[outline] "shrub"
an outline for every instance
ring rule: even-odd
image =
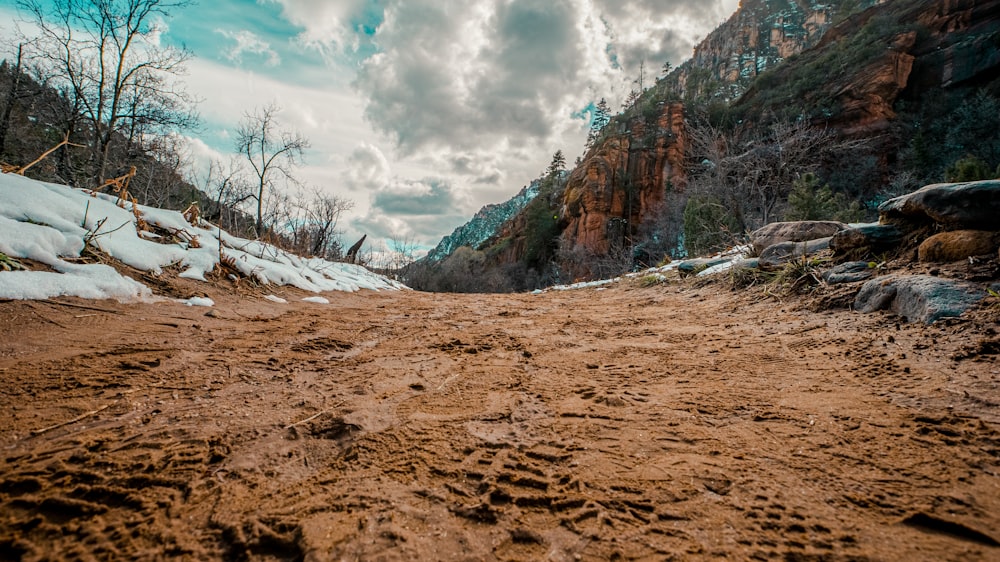
[[[966,182],[992,179],[1000,175],[991,170],[988,164],[976,156],[968,155],[956,161],[945,170],[945,181],[950,182]],[[996,172],[1000,172],[999,166]]]
[[[734,242],[736,235],[740,230],[738,221],[725,206],[720,203],[718,199],[710,196],[693,196],[687,200],[684,211],[684,242],[687,253],[692,256],[702,255],[728,247]]]
[[[863,219],[865,212],[863,207],[858,201],[850,201],[841,193],[833,193],[828,184],[819,188],[820,180],[814,173],[805,173],[793,183],[793,188],[788,197],[789,209],[785,216],[786,220],[794,221],[799,220],[839,220],[843,222],[856,222]]]

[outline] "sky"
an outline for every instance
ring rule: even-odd
[[[572,162],[583,152],[589,121],[588,108],[603,97],[617,110],[638,77],[641,62],[650,85],[666,61],[676,66],[691,56],[693,46],[737,9],[738,0],[206,0],[172,13],[162,24],[161,43],[186,46],[195,55],[187,64],[186,87],[199,98],[200,128],[185,132],[192,156],[192,177],[204,178],[211,159],[226,159],[233,150],[233,134],[243,114],[272,103],[281,108],[278,118],[283,128],[300,132],[312,143],[297,177],[307,186],[352,200],[355,206],[340,222],[345,245],[366,233],[375,247],[385,239],[406,239],[427,250],[485,205],[505,201],[543,172],[558,149]],[[10,37],[17,17],[13,0],[0,0],[0,36]]]

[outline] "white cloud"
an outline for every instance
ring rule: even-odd
[[[345,184],[353,190],[362,190],[373,191],[381,188],[389,183],[390,167],[388,160],[379,148],[364,141],[350,153],[347,159],[348,167],[345,176]]]
[[[281,59],[277,52],[271,48],[270,44],[251,31],[247,30],[231,31],[217,28],[216,32],[235,43],[232,47],[224,52],[224,56],[235,64],[243,64],[244,54],[259,55],[267,66],[276,66],[281,63]]]

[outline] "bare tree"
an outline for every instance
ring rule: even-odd
[[[137,132],[157,132],[191,125],[197,120],[193,110],[194,100],[172,79],[184,73],[184,65],[191,55],[188,50],[159,45],[155,38],[159,30],[156,22],[170,12],[191,5],[191,0],[17,0],[17,5],[39,31],[39,35],[31,40],[35,60],[51,74],[56,86],[65,90],[72,103],[80,107],[89,125],[96,180],[101,184],[105,179],[111,144],[118,134],[134,139]]]
[[[861,148],[866,141],[839,138],[832,130],[814,127],[804,121],[787,122],[779,121],[766,128],[743,126],[724,128],[711,125],[706,118],[688,123],[691,153],[698,164],[689,183],[688,193],[709,195],[730,213],[742,229],[753,229],[774,220],[778,206],[785,201],[796,179],[802,174],[819,169],[827,157]]]
[[[245,220],[250,216],[243,212],[244,204],[253,198],[253,193],[245,174],[241,157],[234,155],[228,161],[214,160],[210,163],[207,175],[203,182],[198,182],[203,185],[202,190],[213,199],[212,207],[204,210],[206,218],[215,222],[226,229],[241,236],[245,234],[250,225]]]
[[[236,150],[244,156],[252,169],[255,192],[254,198],[257,203],[255,228],[258,236],[263,235],[265,223],[265,198],[273,192],[277,181],[282,180],[295,183],[293,171],[300,164],[304,151],[311,145],[300,133],[279,128],[276,117],[280,110],[274,103],[262,108],[246,113],[237,131]]]
[[[341,215],[353,208],[354,202],[342,197],[330,194],[322,193],[317,189],[308,211],[312,235],[311,254],[329,259],[342,259],[343,249],[337,228]]]
[[[391,269],[398,275],[399,272],[415,261],[415,254],[417,247],[416,242],[412,234],[393,233],[388,238],[388,245],[392,255]]]
[[[313,188],[308,192],[300,192],[294,215],[290,219],[288,229],[291,233],[293,249],[307,255],[320,257],[330,260],[338,260],[343,258],[343,248],[337,228],[341,215],[353,207],[353,201],[336,195],[325,193],[318,188]]]

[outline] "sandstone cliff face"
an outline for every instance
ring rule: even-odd
[[[915,57],[908,52],[916,42],[916,31],[898,35],[892,44],[880,58],[861,69],[848,80],[846,84],[839,88],[834,95],[840,104],[840,111],[827,122],[834,126],[843,134],[850,136],[871,136],[885,131],[896,114],[893,108],[900,93],[907,87]]]
[[[668,189],[682,190],[685,183],[684,167],[685,139],[683,107],[680,103],[663,104],[652,123],[638,116],[627,121],[627,129],[617,134],[613,132],[589,151],[579,166],[571,172],[562,199],[560,219],[564,247],[580,247],[597,254],[606,254],[613,245],[627,245],[637,226],[662,204]]]
[[[893,139],[886,136],[896,118],[900,100],[919,101],[928,91],[983,87],[997,78],[1000,66],[1000,0],[938,0],[930,2],[889,3],[855,15],[827,31],[816,47],[802,54],[791,64],[782,66],[758,80],[736,104],[748,116],[783,115],[787,118],[808,114],[818,126],[831,128],[847,136],[872,138],[881,135],[879,153],[883,158],[906,139]],[[784,90],[783,95],[773,95],[778,90]]]
[[[753,78],[787,58],[816,44],[830,27],[843,2],[838,0],[745,0],[733,15],[695,47],[692,58],[680,66],[670,78],[676,95],[685,95],[696,76],[708,78],[729,85],[731,96],[736,97]],[[857,6],[861,8],[876,4],[875,0],[865,0]]]

